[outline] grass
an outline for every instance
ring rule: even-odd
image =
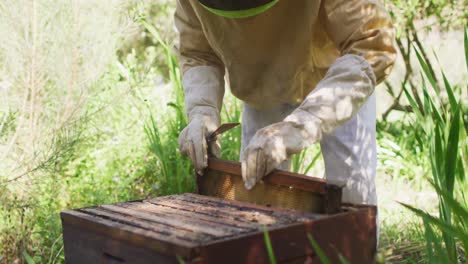
[[[436,81],[428,66],[428,62],[420,55],[419,51],[415,48],[416,53],[424,74],[423,79],[423,91],[424,104],[421,111],[417,106],[413,94],[405,89],[405,93],[415,112],[416,119],[422,131],[421,147],[426,149],[431,166],[432,178],[428,180],[438,195],[438,215],[436,216],[410,205],[402,203],[403,206],[422,218],[425,232],[426,248],[428,258],[431,263],[456,263],[459,259],[459,250],[456,243],[461,242],[463,252],[468,252],[468,228],[465,222],[468,217],[467,201],[465,200],[466,180],[465,170],[467,153],[467,135],[462,115],[465,107],[460,100],[461,94],[457,94],[443,71],[441,72],[444,82],[444,87],[449,101],[444,103],[441,93],[442,89]],[[468,37],[465,29],[464,33],[466,65],[468,69]],[[429,87],[426,83],[426,79],[430,83]],[[431,90],[435,96],[430,95]]]
[[[307,234],[307,238],[312,248],[319,258],[322,264],[330,264],[331,262],[330,260],[321,247],[312,236],[311,234]],[[263,230],[264,236],[264,240],[269,261],[270,264],[276,264],[277,262],[276,258],[269,234],[269,233],[266,226],[264,226]],[[338,252],[338,256],[341,264],[348,264],[349,262],[344,256],[339,253]]]
[[[264,239],[267,251],[267,253],[269,258],[270,264],[275,264],[277,263],[273,248],[272,246],[270,237],[266,226],[265,225],[263,229],[264,231]]]
[[[188,192],[193,192],[195,189],[195,180],[192,173],[191,163],[180,154],[178,150],[178,135],[187,124],[187,119],[183,111],[184,99],[180,73],[178,63],[175,55],[169,47],[161,38],[156,28],[145,21],[141,20],[141,24],[148,30],[162,48],[165,54],[168,70],[169,82],[173,85],[175,97],[173,101],[167,103],[167,107],[171,109],[173,113],[159,122],[164,122],[166,130],[162,134],[160,131],[161,123],[156,122],[152,113],[150,111],[150,120],[145,127],[145,132],[149,142],[149,150],[157,159],[157,166],[161,168],[161,190],[160,194],[170,194]]]

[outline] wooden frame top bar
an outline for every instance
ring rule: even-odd
[[[266,182],[266,183],[291,187],[310,192],[321,194],[325,194],[331,189],[341,189],[341,186],[336,185],[328,182],[324,179],[310,176],[305,176],[300,174],[279,170],[274,170],[273,172],[265,176],[262,180]],[[208,158],[208,169],[225,172],[230,174],[237,175],[241,176],[241,164],[237,162],[228,161],[222,160],[215,158]]]

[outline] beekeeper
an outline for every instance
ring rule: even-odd
[[[190,157],[198,173],[202,174],[207,164],[207,143],[205,137],[220,125],[220,114],[224,93],[224,76],[226,75],[232,94],[243,101],[242,124],[242,147],[241,151],[242,175],[246,188],[250,189],[264,176],[276,168],[287,168],[290,157],[319,142],[325,163],[325,175],[327,179],[346,183],[343,195],[343,201],[356,203],[377,204],[375,185],[376,163],[376,102],[374,87],[389,74],[395,59],[394,32],[389,15],[379,0],[178,0],[175,15],[175,23],[180,35],[179,53],[185,94],[185,101],[189,124],[180,134],[179,141],[181,153]],[[219,155],[219,145],[213,142],[212,151]]]

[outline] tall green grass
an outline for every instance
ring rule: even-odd
[[[71,169],[78,156],[84,157],[83,148],[90,143],[90,131],[94,125],[90,106],[105,89],[105,77],[115,59],[115,52],[119,48],[123,31],[126,26],[119,1],[98,2],[89,0],[78,1],[22,0],[2,0],[0,4],[0,86],[0,259],[0,263],[23,263],[28,253],[35,262],[44,263],[61,261],[62,243],[59,211],[67,206],[78,204],[82,196],[78,194],[69,200],[70,190],[86,185],[82,178],[77,179]],[[87,193],[88,202],[93,194]]]
[[[195,180],[192,171],[192,166],[189,160],[183,158],[178,149],[178,135],[187,124],[187,119],[184,113],[184,98],[179,65],[176,57],[169,45],[165,43],[154,26],[148,23],[141,19],[141,23],[163,49],[166,59],[168,70],[169,81],[174,89],[174,100],[166,106],[173,111],[173,115],[166,116],[157,121],[151,111],[150,115],[150,119],[145,127],[145,131],[149,144],[149,150],[154,154],[157,159],[157,166],[161,168],[159,177],[161,185],[159,188],[161,194],[170,194],[187,192],[191,192],[195,190]]]
[[[263,227],[264,236],[264,240],[268,255],[270,264],[276,264],[277,262],[276,257],[274,253],[274,250],[272,246],[271,240],[269,235],[268,230],[266,226]]]
[[[150,119],[145,127],[145,132],[149,141],[149,146],[150,150],[157,158],[158,166],[162,166],[162,175],[158,178],[162,179],[161,194],[182,193],[180,192],[194,191],[194,175],[191,163],[188,159],[181,156],[178,150],[178,135],[187,124],[187,118],[184,112],[184,97],[179,66],[176,55],[170,46],[164,41],[156,28],[144,20],[141,20],[141,23],[163,50],[166,58],[166,65],[168,69],[169,82],[174,89],[173,97],[173,101],[167,104],[174,114],[167,116],[158,122],[152,112]],[[221,137],[221,158],[234,161],[239,161],[241,142],[241,128],[237,127],[227,132]],[[224,101],[221,116],[222,122],[229,123],[241,122],[241,107],[240,102],[231,95],[228,94]]]
[[[432,178],[428,179],[438,196],[438,216],[413,207],[407,204],[401,204],[422,218],[424,224],[427,255],[430,263],[456,263],[459,257],[465,254],[459,254],[458,243],[462,245],[461,251],[468,252],[468,230],[466,222],[468,216],[467,201],[465,195],[467,190],[466,173],[468,146],[466,124],[463,118],[463,113],[466,113],[466,107],[461,99],[461,91],[468,87],[452,87],[443,70],[440,73],[444,82],[443,88],[436,82],[436,78],[429,69],[427,61],[421,56],[418,49],[414,48],[421,67],[423,109],[418,108],[414,93],[405,88],[405,94],[413,109],[415,118],[414,123],[416,128],[421,130],[420,146],[430,161]],[[468,42],[466,30],[464,36],[466,64],[468,69]],[[445,100],[444,94],[448,97]]]
[[[331,262],[329,258],[326,254],[322,249],[322,248],[319,244],[312,236],[312,235],[308,233],[307,238],[309,242],[315,253],[323,264],[330,264]],[[276,264],[277,262],[276,258],[268,230],[266,226],[263,227],[264,239],[265,245],[270,264]],[[341,264],[349,264],[349,262],[341,253],[337,252],[339,260]],[[304,252],[304,255],[306,255],[306,252]]]
[[[224,133],[221,137],[221,158],[224,159],[234,161],[239,161],[240,157],[241,141],[241,126],[238,126]],[[223,108],[221,112],[221,116],[222,122],[227,123],[241,123],[241,116],[242,108],[239,100],[238,100],[231,94],[227,93],[224,99]]]
[[[307,149],[298,154],[293,156],[291,160],[291,171],[296,172],[294,173],[308,174],[315,165],[320,158],[321,157],[321,153],[320,149],[317,145],[315,148]]]

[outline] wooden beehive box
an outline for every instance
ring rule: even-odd
[[[181,194],[136,201],[64,211],[61,213],[64,235],[65,258],[67,263],[265,263],[269,262],[263,231],[267,229],[276,258],[279,263],[320,263],[308,239],[308,234],[314,238],[334,263],[339,263],[338,254],[342,255],[352,263],[373,263],[376,246],[376,228],[375,224],[376,208],[371,206],[342,205],[340,201],[341,189],[322,180],[276,171],[255,188],[251,194],[246,194],[239,186],[240,164],[211,159],[208,170],[199,182],[199,194]],[[259,198],[262,194],[274,196],[271,200]],[[213,186],[213,181],[220,181],[220,184]],[[276,192],[282,195],[275,198]],[[285,202],[278,198],[285,197]]]

